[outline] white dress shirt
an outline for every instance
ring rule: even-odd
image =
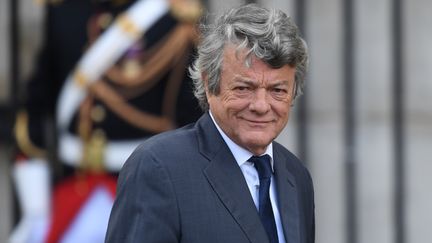
[[[259,208],[259,188],[260,182],[257,170],[255,168],[252,162],[247,161],[253,154],[249,151],[241,147],[232,141],[217,124],[211,112],[209,112],[212,119],[219,132],[228,146],[240,168],[244,176],[253,200],[258,211]],[[270,191],[270,198],[274,215],[277,231],[279,243],[285,243],[285,241],[278,205],[277,200],[277,196],[274,179],[274,174],[271,178]],[[271,142],[267,147],[266,152],[261,155],[268,154],[271,158],[271,164],[272,170],[274,173],[273,148]]]

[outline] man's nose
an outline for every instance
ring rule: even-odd
[[[250,110],[259,113],[265,113],[269,111],[270,109],[270,104],[267,97],[268,96],[267,91],[265,88],[259,88],[255,91],[255,95],[252,98],[251,102],[250,103]]]

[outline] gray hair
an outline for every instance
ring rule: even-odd
[[[248,48],[246,61],[246,65],[249,65],[251,54],[274,68],[279,68],[287,64],[296,68],[295,78],[294,99],[303,91],[304,83],[304,79],[308,64],[308,56],[306,42],[301,38],[297,27],[293,21],[286,14],[279,10],[274,9],[270,10],[260,7],[255,4],[248,4],[231,10],[222,15],[211,25],[201,25],[202,39],[198,49],[197,58],[189,69],[190,74],[194,84],[194,93],[201,107],[205,112],[209,109],[203,76],[206,77],[208,84],[208,93],[218,95],[220,91],[220,80],[224,49],[225,45],[230,44],[237,45],[238,50]]]

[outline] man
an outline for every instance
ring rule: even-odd
[[[120,173],[117,195],[111,215],[105,242],[198,242],[238,243],[247,242],[263,243],[267,242],[314,243],[314,207],[312,182],[308,172],[294,155],[274,141],[287,123],[291,105],[301,89],[307,64],[307,52],[305,43],[299,35],[297,28],[290,18],[280,11],[264,9],[255,5],[246,5],[229,11],[218,19],[215,24],[204,27],[203,39],[198,49],[198,58],[190,69],[195,86],[195,94],[206,113],[195,123],[174,131],[160,134],[148,140],[138,147],[126,162]]]

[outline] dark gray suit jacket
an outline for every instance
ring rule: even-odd
[[[119,176],[117,196],[111,214],[106,239],[107,243],[122,242],[174,243],[178,242],[189,243],[266,243],[268,240],[242,173],[232,154],[207,113],[203,115],[197,123],[152,137],[138,147],[126,162]],[[274,142],[274,155],[275,177],[279,208],[285,236],[287,243],[314,243],[314,205],[312,181],[308,172],[296,157],[278,143]]]

